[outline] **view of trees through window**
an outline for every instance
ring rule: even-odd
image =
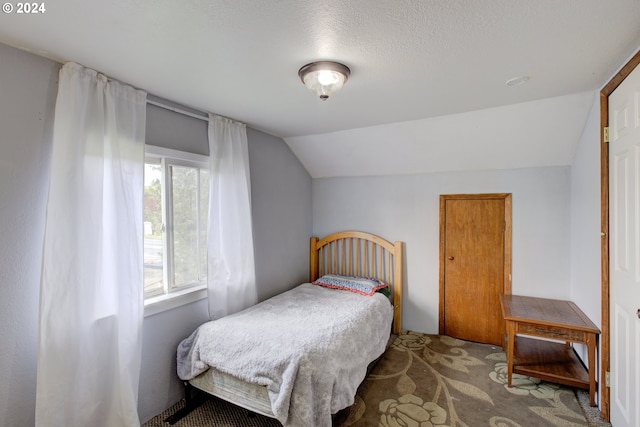
[[[206,278],[206,241],[209,183],[209,172],[196,162],[176,161],[172,159],[148,157],[145,164],[144,211],[144,287],[145,297],[161,295],[202,283]]]
[[[202,227],[202,222],[206,220],[208,204],[208,173],[197,168],[178,166],[171,166],[172,203],[174,244],[174,274],[173,287],[179,287],[193,283],[203,281],[206,270],[206,257],[201,256],[206,250],[206,227]]]
[[[161,168],[160,163],[156,164],[145,163],[144,211],[144,286],[145,296],[164,293],[163,272],[163,267],[164,263],[163,256],[164,251],[162,238],[163,234],[162,196],[161,191],[162,187],[161,182]]]

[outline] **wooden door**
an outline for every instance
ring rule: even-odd
[[[640,200],[640,67],[636,67],[609,97],[609,163],[610,173],[609,184],[610,234],[609,256],[610,276],[610,412],[611,423],[617,427],[640,426]]]
[[[504,333],[504,325],[500,304],[499,295],[503,293],[510,294],[511,258],[511,194],[480,194],[478,195],[442,195],[440,201],[440,334],[471,341],[501,345]]]

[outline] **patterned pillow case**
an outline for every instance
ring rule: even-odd
[[[377,291],[388,287],[389,285],[379,280],[372,278],[357,277],[336,275],[324,275],[312,283],[312,284],[330,288],[351,291],[363,295],[371,296]]]

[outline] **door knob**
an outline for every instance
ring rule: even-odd
[[[449,256],[448,259],[450,260],[454,260],[454,257],[453,256]]]
[[[637,316],[640,320],[640,307],[637,311]]]

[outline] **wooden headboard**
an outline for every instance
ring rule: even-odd
[[[378,236],[369,233],[353,231],[343,231],[334,233],[323,238],[312,237],[310,244],[310,278],[311,282],[325,274],[334,274],[375,278],[383,281],[391,286],[394,311],[393,332],[399,335],[401,328],[402,298],[402,270],[403,244],[399,241],[392,243]]]

